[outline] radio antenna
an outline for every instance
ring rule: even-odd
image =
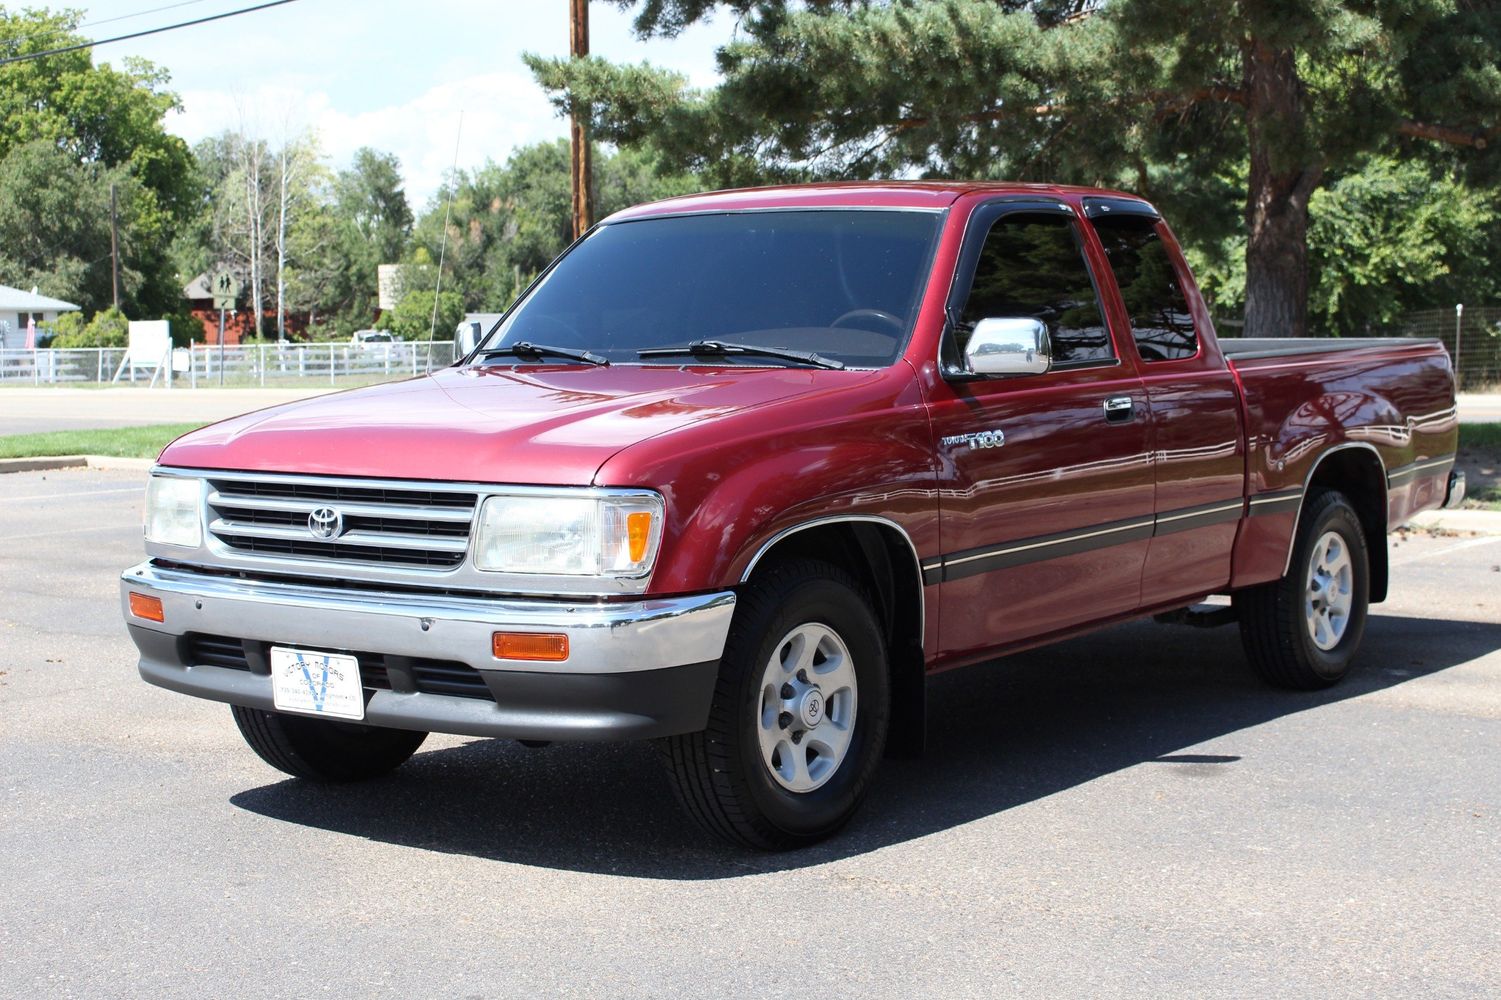
[[[435,284],[434,303],[430,325],[429,346],[427,362],[427,370],[431,371],[432,352],[431,343],[435,340],[436,323],[443,270],[446,253],[446,241],[452,206],[457,184],[457,166],[464,113],[461,109],[456,134],[454,157],[449,179],[449,187],[440,247],[439,268]]]

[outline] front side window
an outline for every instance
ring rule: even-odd
[[[1051,338],[1053,367],[1082,366],[1111,361],[1115,356],[1075,226],[1069,218],[1050,215],[1012,214],[999,218],[987,234],[957,331],[961,354],[976,323],[985,318],[1035,318],[1046,324]]]
[[[614,363],[684,364],[692,361],[643,359],[639,352],[710,340],[815,353],[853,368],[891,365],[902,351],[915,319],[942,216],[932,212],[864,209],[748,212],[642,219],[603,226],[571,250],[510,314],[489,346],[506,347],[522,341],[594,353]],[[740,363],[781,364],[765,356],[742,356]]]
[[[1139,216],[1123,216],[1096,218],[1094,224],[1109,260],[1131,323],[1134,340],[1143,362],[1189,359],[1198,353],[1198,341],[1192,317],[1167,249],[1160,236],[1155,220]]]

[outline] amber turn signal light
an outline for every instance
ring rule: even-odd
[[[164,622],[164,611],[162,601],[158,598],[132,592],[128,596],[129,607],[132,614],[139,618],[160,623]]]
[[[565,661],[569,655],[569,645],[568,636],[564,634],[550,634],[497,632],[493,636],[493,654],[495,658],[528,661]]]
[[[627,537],[629,556],[632,563],[640,563],[645,557],[650,537],[651,530],[652,514],[645,512],[635,512],[627,514]]]

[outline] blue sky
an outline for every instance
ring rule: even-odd
[[[515,146],[566,135],[566,122],[558,118],[519,57],[523,51],[565,55],[568,42],[568,0],[300,0],[294,3],[209,24],[97,48],[96,63],[138,54],[167,69],[185,108],[168,119],[167,128],[192,143],[226,129],[239,128],[272,140],[308,129],[315,131],[330,165],[341,168],[362,144],[395,153],[401,160],[412,205],[420,211],[452,163],[461,110],[463,122],[458,161],[462,169],[505,158]],[[647,61],[685,73],[696,86],[716,80],[713,53],[733,32],[733,19],[723,15],[674,39],[638,42],[629,30],[630,16],[609,3],[593,2],[590,7],[592,52],[617,61]],[[193,0],[171,9],[101,24],[96,22],[166,6],[175,0],[105,0],[70,4],[83,10],[84,36],[103,38],[253,5],[254,0]]]

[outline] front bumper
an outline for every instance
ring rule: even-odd
[[[484,686],[464,696],[415,690],[393,678],[408,676],[395,668],[389,690],[365,684],[367,724],[466,735],[555,740],[603,740],[654,737],[703,729],[735,602],[733,592],[601,602],[476,597],[393,591],[355,590],[309,584],[232,578],[146,564],[128,569],[121,577],[122,610],[140,654],[140,673],[145,680],[168,689],[233,704],[273,710],[270,676],[258,670],[255,655],[241,668],[210,663],[195,654],[197,636],[243,640],[246,649],[270,643],[332,652],[374,651],[391,664],[434,661],[472,668]],[[569,636],[569,659],[558,663],[497,660],[490,653],[494,631],[561,633]],[[131,592],[161,600],[163,623],[135,617],[128,607]]]

